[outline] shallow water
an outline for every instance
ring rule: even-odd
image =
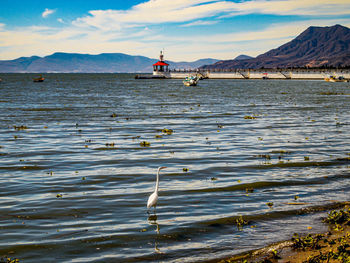
[[[0,106],[0,256],[7,255],[25,262],[94,262],[192,262],[222,257],[261,247],[272,242],[290,238],[293,232],[312,232],[324,230],[318,211],[325,209],[336,201],[349,201],[350,179],[350,110],[350,87],[348,83],[329,83],[322,81],[264,80],[202,80],[197,87],[184,87],[181,80],[135,80],[133,74],[46,74],[44,83],[32,83],[32,74],[2,74]],[[146,203],[154,188],[157,166],[168,166],[161,173],[159,198],[156,214],[147,214]],[[235,221],[241,215],[250,223],[242,228],[237,228]],[[173,129],[173,134],[165,134],[161,129]],[[150,147],[140,146],[143,141],[150,142]],[[267,207],[266,202],[273,202],[272,208]]]

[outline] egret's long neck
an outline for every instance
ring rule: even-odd
[[[160,169],[158,169],[157,172],[156,179],[156,183],[155,192],[158,192],[159,186],[159,175]]]

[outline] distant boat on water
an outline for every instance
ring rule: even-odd
[[[42,74],[40,77],[36,78],[33,79],[33,82],[43,82],[45,78],[42,77]]]
[[[325,81],[330,82],[348,82],[350,81],[342,76],[336,77],[335,75],[331,75],[331,76],[325,78]]]
[[[194,75],[186,77],[184,81],[183,82],[185,86],[196,86],[198,82],[199,78],[196,76],[192,76]]]

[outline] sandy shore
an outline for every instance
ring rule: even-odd
[[[325,215],[327,222],[329,225],[329,231],[325,233],[301,236],[291,234],[291,239],[289,240],[276,243],[263,248],[220,260],[210,261],[210,263],[218,262],[221,263],[290,263],[316,263],[321,262],[336,263],[341,262],[350,263],[350,208],[347,204],[344,209],[334,210]]]

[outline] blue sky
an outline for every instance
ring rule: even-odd
[[[176,61],[191,61],[202,58],[231,59],[241,54],[256,56],[291,40],[310,26],[330,26],[339,24],[350,27],[350,0],[344,0],[217,0],[150,0],[146,1],[94,0],[33,0],[29,1],[9,0],[0,0],[0,60],[36,55],[44,56],[59,52],[98,54],[103,53],[124,53],[132,55],[141,55],[156,58],[160,50],[164,50],[166,59]]]

